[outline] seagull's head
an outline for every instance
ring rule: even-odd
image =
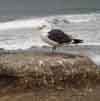
[[[42,33],[47,33],[52,29],[50,25],[43,25],[39,27],[38,26],[38,30]]]
[[[38,30],[42,30],[48,26],[44,25],[41,25],[43,26],[39,26],[38,29]]]

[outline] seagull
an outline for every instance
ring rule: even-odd
[[[41,39],[46,43],[52,46],[52,53],[55,49],[56,50],[57,47],[67,44],[67,45],[70,44],[76,44],[83,43],[83,40],[74,38],[71,36],[67,34],[60,29],[51,29],[50,31],[41,33]],[[43,29],[45,26],[42,26]],[[40,29],[41,29],[41,28],[40,27]]]

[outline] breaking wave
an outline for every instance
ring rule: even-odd
[[[47,21],[52,23],[55,24],[64,23],[62,24],[66,23],[65,24],[75,23],[79,23],[92,21],[96,20],[95,14],[79,14],[73,15],[75,14],[71,15],[64,15],[56,16],[52,16],[46,19]]]
[[[0,24],[0,30],[16,29],[23,28],[37,28],[43,25],[55,25],[56,26],[60,24],[60,25],[65,24],[76,23],[80,23],[92,21],[96,20],[96,18],[95,14],[78,14],[74,15],[75,14],[71,15],[57,15],[44,17],[27,19],[23,19],[11,21],[5,22],[3,23],[2,21]]]
[[[32,17],[22,19],[17,19],[5,22],[1,22],[0,25],[0,48],[11,49],[26,49],[32,46],[41,46],[45,44],[45,43],[41,41],[40,36],[40,27],[46,26],[44,27],[44,31],[49,30],[52,28],[57,28],[64,29],[65,32],[74,33],[79,33],[79,35],[77,36],[77,34],[73,34],[73,35],[84,39],[90,40],[94,38],[94,36],[96,37],[95,41],[96,40],[100,38],[99,34],[99,26],[98,24],[97,26],[96,21],[98,22],[99,21],[100,23],[100,14],[90,13],[92,14],[83,14],[61,15],[56,15],[41,17],[32,18]],[[95,35],[94,31],[98,31],[96,35]],[[95,42],[96,46],[98,44],[100,44]],[[95,29],[94,28],[98,28],[97,30]],[[86,43],[84,44],[88,44],[88,45],[90,44]],[[96,27],[95,26],[94,24],[96,24],[96,26]],[[93,33],[90,32],[92,31]],[[67,31],[66,29],[67,27]],[[91,25],[93,26],[90,26]],[[87,32],[84,32],[85,31]]]

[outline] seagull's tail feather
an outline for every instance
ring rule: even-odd
[[[71,39],[73,40],[72,43],[73,44],[83,43],[83,40],[79,39]]]

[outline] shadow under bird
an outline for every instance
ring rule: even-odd
[[[56,47],[66,44],[76,44],[83,43],[83,40],[74,38],[67,34],[62,31],[63,30],[57,29],[53,29],[51,30],[46,33],[42,33],[41,37],[43,41],[47,43],[52,46],[53,46],[52,49],[53,52],[56,48]]]

